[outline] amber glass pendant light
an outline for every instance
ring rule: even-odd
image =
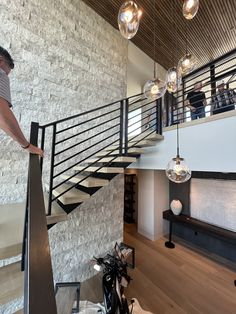
[[[190,20],[194,18],[198,11],[199,7],[199,0],[185,0],[183,4],[183,15],[186,19]]]
[[[139,26],[140,19],[142,15],[142,11],[139,9],[137,4],[133,1],[125,1],[120,8],[118,15],[118,24],[120,32],[125,39],[130,39],[134,37],[138,30]]]

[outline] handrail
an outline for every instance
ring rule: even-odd
[[[40,165],[39,158],[37,155],[30,154],[29,161],[28,187],[27,192],[27,204],[25,220],[24,244],[25,250],[22,257],[24,259],[23,268],[25,272],[24,289],[24,314],[40,314],[44,313],[57,314],[53,282],[53,278],[51,261],[47,225],[42,186]],[[38,131],[38,124],[33,122],[31,125],[31,130],[30,143],[37,145]]]

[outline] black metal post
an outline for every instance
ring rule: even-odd
[[[157,112],[156,130],[156,134],[157,133],[161,135],[162,135],[162,98],[160,98],[156,100],[156,104],[157,108],[156,112]]]
[[[128,97],[125,101],[124,116],[124,154],[127,155],[128,151],[128,120],[129,104],[129,100]]]
[[[210,67],[210,73],[211,89],[211,96],[212,96],[216,93],[216,89],[215,74],[215,64],[212,64]]]
[[[186,118],[185,115],[185,86],[186,84],[184,78],[182,81],[182,108],[183,116],[183,120],[182,122],[184,123]],[[181,123],[180,118],[179,120],[179,116],[178,119],[177,123]],[[178,111],[178,108],[177,109]]]
[[[41,136],[41,149],[44,150],[45,136],[45,129],[43,126]],[[41,156],[40,161],[40,167],[42,173],[43,165],[43,159]]]
[[[122,99],[120,102],[120,131],[119,148],[119,155],[122,155],[123,153],[123,145],[124,129],[124,102]]]
[[[51,155],[51,159],[50,174],[49,191],[48,208],[48,215],[51,215],[52,199],[52,192],[53,184],[54,166],[55,150],[56,132],[56,124],[53,124],[52,144]]]
[[[175,245],[172,241],[172,221],[170,221],[169,226],[169,240],[165,242],[165,246],[170,249],[174,249],[175,247]]]

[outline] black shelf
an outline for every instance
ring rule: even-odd
[[[236,243],[236,233],[232,231],[219,227],[209,224],[199,220],[186,215],[181,214],[177,216],[173,214],[171,210],[167,210],[163,212],[163,218],[173,223],[177,223],[182,224],[187,226],[195,231],[201,231],[207,234],[219,239],[235,245]]]
[[[128,223],[134,223],[135,221],[134,216],[135,208],[134,210],[135,200],[135,187],[136,175],[134,174],[125,174],[125,182],[124,187],[125,185],[124,200],[124,221]]]

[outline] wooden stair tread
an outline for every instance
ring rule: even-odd
[[[93,172],[97,171],[99,173],[123,173],[124,171],[124,169],[119,167],[102,167],[103,168],[99,169],[101,167],[92,166],[90,166],[86,168],[86,166],[76,166],[72,169],[80,171],[83,170],[87,172]]]
[[[15,314],[24,314],[24,310],[22,309],[21,309],[16,312],[13,313]]]
[[[86,176],[81,175],[77,175],[77,176],[73,177],[67,181],[75,184],[78,183],[81,185],[85,187],[96,187],[105,186],[109,184],[109,180],[96,178],[92,177],[91,177],[86,178]],[[70,178],[70,176],[66,175],[61,175],[61,176],[64,180]],[[79,182],[83,179],[84,179],[82,182]]]
[[[90,198],[90,196],[89,194],[79,190],[75,188],[73,188],[61,196],[59,197],[59,201],[65,205],[71,204],[80,203]],[[57,196],[72,186],[68,185],[70,184],[64,184],[53,190],[53,195],[56,196]]]
[[[145,153],[145,150],[141,148],[137,147],[128,148],[128,154],[134,154],[136,155]],[[105,156],[110,152],[105,150],[100,152],[95,155],[96,156],[100,157]],[[107,157],[114,155],[119,155],[119,150],[116,150],[112,152]]]
[[[85,159],[85,163],[95,163],[93,162],[104,163],[112,161],[110,162],[114,163],[132,163],[137,161],[137,158],[128,156],[119,156],[114,159],[114,157],[106,157],[99,159],[101,158],[93,158],[86,160]]]
[[[156,141],[147,139],[142,140],[138,139],[135,139],[128,142],[128,147],[132,146],[133,148],[140,147],[138,148],[142,147],[156,146],[154,145],[156,145]],[[112,145],[106,148],[105,151],[109,151],[112,150],[117,149],[119,148],[119,144],[115,145]]]
[[[0,293],[0,304],[5,304],[12,300],[13,300],[22,296],[23,294],[23,280],[24,274],[21,270],[21,264],[22,263],[19,262],[0,268],[0,288],[1,286]]]
[[[134,141],[136,140],[137,142],[137,139],[140,140],[144,138],[146,140],[153,140],[157,141],[165,139],[164,138],[164,136],[156,133],[155,132],[151,132],[145,131],[141,133],[139,133],[141,134],[135,137],[137,138],[133,139],[134,135],[129,137],[128,140],[129,141]]]

